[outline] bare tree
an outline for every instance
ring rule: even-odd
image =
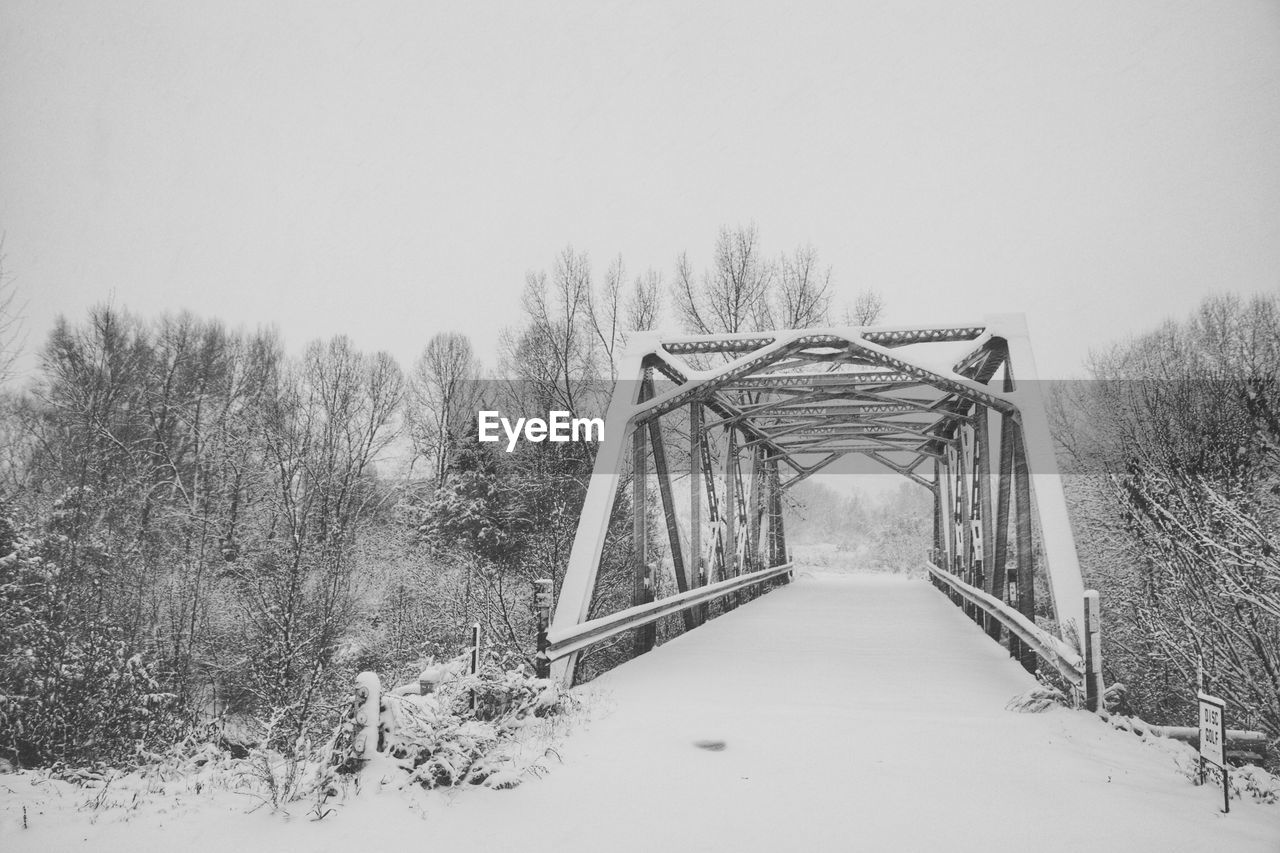
[[[6,383],[12,376],[15,362],[21,350],[22,324],[20,309],[16,302],[17,294],[12,275],[5,269],[4,236],[0,234],[0,385]]]
[[[776,275],[775,266],[763,257],[756,228],[754,224],[734,229],[722,228],[717,238],[714,267],[703,274],[701,282],[696,282],[687,258],[682,252],[677,261],[673,298],[677,313],[688,330],[700,334],[747,331],[760,328],[767,319],[766,300]]]
[[[625,276],[625,268],[622,257],[618,255],[608,268],[598,294],[588,289],[588,319],[596,340],[604,353],[604,359],[608,365],[611,379],[616,379],[616,357],[618,347],[625,342],[625,331],[622,327],[625,321],[622,316],[623,308],[621,295],[622,283]]]
[[[410,376],[407,395],[408,405],[407,420],[415,452],[430,459],[436,484],[442,483],[446,477],[453,448],[466,431],[481,396],[479,382],[480,370],[468,337],[452,332],[436,334],[420,355]]]
[[[595,377],[595,337],[591,327],[590,308],[591,278],[589,257],[567,246],[558,256],[551,279],[542,271],[528,273],[522,303],[528,322],[522,329],[506,334],[502,342],[504,366],[508,375],[526,386],[516,392],[530,405],[544,409],[559,409],[572,412],[583,411],[590,401],[581,399],[589,381]]]
[[[883,297],[879,292],[873,289],[863,290],[858,294],[852,306],[846,306],[844,313],[844,320],[847,325],[856,326],[868,326],[873,325],[880,320],[884,310],[885,304]]]
[[[656,323],[661,306],[660,290],[662,282],[661,274],[651,269],[634,279],[628,293],[623,294],[623,282],[625,278],[625,267],[620,254],[607,270],[598,293],[591,292],[588,315],[595,341],[601,349],[611,380],[617,380],[617,362],[620,349],[626,344],[630,332],[651,330]]]
[[[394,437],[393,419],[402,402],[403,382],[399,368],[387,353],[368,355],[355,351],[346,337],[311,343],[301,361],[279,372],[256,425],[272,487],[262,495],[262,520],[270,525],[258,560],[240,562],[231,574],[238,580],[247,632],[256,642],[250,657],[250,682],[264,707],[287,709],[295,737],[310,723],[325,680],[333,675],[332,664],[337,645],[356,614],[355,602],[362,580],[353,553],[359,523],[376,491],[371,468],[378,455]]]
[[[661,309],[661,299],[662,277],[661,273],[650,268],[643,276],[639,276],[633,281],[632,291],[627,303],[627,316],[626,327],[628,331],[647,331],[655,328]]]
[[[778,265],[779,275],[769,310],[770,327],[796,329],[828,325],[831,296],[831,267],[821,268],[816,250],[811,246],[797,247],[790,256],[783,254]]]

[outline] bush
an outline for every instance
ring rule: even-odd
[[[85,764],[97,761],[119,764],[135,761],[141,745],[171,740],[178,728],[175,696],[163,689],[152,664],[128,648],[118,629],[94,617],[58,607],[52,593],[58,579],[56,566],[45,563],[17,530],[7,512],[0,505],[0,756],[26,767],[56,763]]]
[[[509,667],[510,659],[490,655],[475,676],[465,674],[465,656],[443,665],[445,675],[435,692],[427,694],[387,692],[382,695],[379,731],[380,752],[384,758],[407,773],[406,782],[432,788],[471,784],[502,788],[513,787],[519,783],[521,770],[506,749],[531,719],[553,716],[566,710],[568,699],[553,681],[532,677],[523,666]],[[331,740],[331,767],[340,774],[359,770],[362,764],[350,753],[357,705],[353,699],[349,712]],[[475,710],[470,699],[475,695]]]

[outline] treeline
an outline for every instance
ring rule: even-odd
[[[897,477],[901,481],[893,490],[879,492],[841,491],[812,479],[797,485],[786,498],[791,505],[787,538],[799,562],[818,566],[906,574],[922,573],[923,558],[932,544],[933,505],[931,491]]]
[[[1272,756],[1280,742],[1280,298],[1273,296],[1208,298],[1188,320],[1172,322],[1091,356],[1088,380],[1059,387],[1054,414],[1065,463],[1069,499],[1087,584],[1100,590],[1103,605],[1105,676],[1126,686],[1120,706],[1158,723],[1188,725],[1194,721],[1196,687],[1202,684],[1228,700],[1231,727],[1261,729],[1272,736]]]
[[[238,330],[187,315],[146,318],[105,307],[57,324],[39,348],[39,372],[25,389],[0,396],[0,756],[27,766],[102,760],[124,763],[204,727],[210,736],[254,738],[254,721],[272,720],[273,745],[287,749],[324,729],[355,672],[373,668],[390,681],[413,676],[427,659],[457,655],[478,620],[492,649],[513,664],[531,661],[535,638],[529,588],[536,577],[560,582],[593,463],[590,444],[521,444],[510,454],[475,440],[475,411],[483,407],[527,414],[562,409],[587,417],[602,414],[627,334],[672,318],[695,333],[876,321],[882,303],[870,293],[833,318],[831,277],[810,248],[768,257],[753,228],[721,231],[711,266],[697,275],[682,255],[670,280],[651,270],[631,277],[618,259],[598,275],[585,255],[567,249],[524,283],[522,323],[505,333],[493,364],[483,365],[464,335],[436,334],[406,373],[385,353],[362,353],[341,336],[290,355],[275,332]],[[1188,723],[1200,681],[1232,702],[1232,726],[1280,732],[1280,299],[1208,299],[1195,314],[1092,356],[1089,381],[1062,385],[1053,408],[1086,584],[1103,592],[1106,679],[1126,685],[1120,707],[1159,723]],[[858,499],[805,482],[792,494],[787,528],[792,545],[827,544],[885,570],[910,566],[928,544],[929,495],[911,487],[879,499]],[[624,607],[632,595],[629,488],[621,489],[594,610]],[[631,654],[620,642],[585,655],[580,668],[589,676]],[[675,470],[686,450],[677,437],[669,448]],[[662,556],[666,537],[654,536],[650,553]]]
[[[314,343],[292,356],[274,331],[235,331],[214,320],[183,315],[147,318],[104,306],[77,320],[60,319],[39,350],[39,371],[27,388],[0,401],[0,756],[26,766],[104,760],[124,764],[201,727],[227,738],[255,736],[253,722],[271,720],[272,745],[287,750],[331,724],[333,708],[358,670],[374,669],[390,680],[414,675],[427,659],[457,655],[473,621],[481,622],[492,649],[514,663],[532,660],[534,631],[529,588],[536,577],[560,581],[591,470],[593,447],[583,444],[523,444],[510,455],[475,440],[475,412],[480,406],[534,414],[558,408],[586,416],[602,413],[628,331],[650,329],[667,311],[693,331],[742,331],[780,324],[829,324],[832,282],[811,248],[766,257],[753,227],[721,231],[712,266],[696,276],[683,255],[670,282],[652,270],[631,278],[619,258],[597,277],[587,256],[566,248],[548,271],[530,273],[521,296],[524,320],[504,335],[495,364],[483,366],[465,337],[445,332],[432,338],[406,374],[387,353],[361,353],[344,337]],[[628,525],[606,547],[596,609],[626,603],[631,595]],[[620,645],[583,660],[588,673],[629,653]],[[879,298],[865,294],[850,310],[869,323],[879,311]],[[620,520],[629,512],[625,488],[617,510]]]
[[[193,712],[251,708],[282,710],[293,738],[303,733],[334,685],[335,660],[360,611],[356,605],[367,587],[358,551],[363,531],[390,496],[371,466],[392,435],[405,388],[400,369],[386,354],[360,354],[343,338],[311,345],[300,358],[287,358],[274,334],[234,334],[215,322],[183,317],[147,321],[104,307],[79,324],[59,321],[42,350],[39,385],[6,413],[11,453],[7,471],[10,511],[22,521],[18,577],[6,573],[6,732],[19,742],[6,745],[25,763],[96,756],[112,737],[98,729],[124,723],[105,711],[115,700],[110,673],[119,659],[130,660],[149,692],[147,720],[171,713],[170,726]],[[116,714],[129,717],[128,696]]]

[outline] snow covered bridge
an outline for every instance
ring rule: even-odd
[[[1069,683],[1082,704],[1096,711],[1102,694],[1097,597],[1085,594],[1024,319],[1018,315],[992,315],[977,323],[923,327],[866,327],[788,330],[674,338],[655,335],[633,339],[622,366],[550,629],[539,632],[541,669],[573,684],[582,652],[603,641],[633,631],[636,654],[654,648],[657,620],[679,614],[687,631],[790,577],[784,523],[784,495],[789,487],[846,456],[863,457],[933,492],[934,526],[929,566],[934,581],[997,641],[1006,636],[1008,649],[1029,672],[1047,664]],[[600,594],[600,576],[610,541],[628,550],[633,591],[630,607],[610,609]],[[1037,571],[1046,583],[1057,635],[1036,627],[1034,592]],[[666,558],[656,555],[648,524],[658,512],[665,521]],[[629,534],[617,530],[615,508],[628,487],[632,523]]]

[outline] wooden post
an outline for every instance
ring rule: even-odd
[[[356,701],[355,720],[355,732],[352,744],[352,754],[362,760],[368,760],[376,757],[378,753],[381,700],[380,680],[376,674],[368,671],[359,674],[356,679],[354,693]]]
[[[539,678],[548,678],[550,674],[550,663],[547,653],[549,644],[548,637],[548,631],[552,606],[552,581],[548,579],[538,579],[533,582],[534,594],[534,605],[537,621],[537,651],[535,659],[535,675]]]
[[[633,429],[633,605],[641,605],[653,600],[648,553],[647,508],[647,472],[646,431],[641,424]],[[636,629],[635,644],[635,654],[639,655],[652,649],[654,645],[655,631],[651,624]],[[645,400],[645,393],[641,391],[641,400]]]
[[[1094,590],[1084,592],[1084,619],[1085,699],[1086,709],[1092,712],[1103,710],[1103,702],[1104,688],[1102,676],[1102,660],[1100,630],[1100,604],[1099,593]]]
[[[481,625],[477,622],[472,624],[471,639],[471,649],[469,665],[469,672],[472,677],[478,675],[480,664],[481,638]],[[477,695],[474,687],[470,693],[470,708],[473,713],[477,707]]]

